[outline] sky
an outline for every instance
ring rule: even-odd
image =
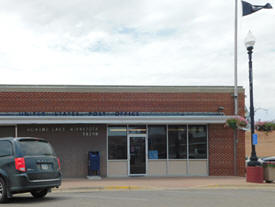
[[[85,85],[137,85],[214,86],[219,85],[234,86],[234,12],[235,0],[228,1],[214,0],[203,1],[195,0],[189,1],[177,0],[50,0],[0,0],[0,84],[62,84]],[[244,39],[250,29],[256,39],[253,56],[254,103],[256,120],[275,120],[275,9],[264,9],[244,17],[241,14],[241,4],[239,0],[238,19],[238,85],[244,87],[246,91],[246,105],[249,109],[248,60]],[[268,2],[261,0],[246,0],[252,4],[263,5]],[[274,8],[275,0],[268,0]]]

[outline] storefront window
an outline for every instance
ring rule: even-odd
[[[167,155],[167,145],[166,130],[166,126],[148,126],[148,158],[151,159],[166,159]]]
[[[108,159],[111,160],[116,160],[127,159],[127,127],[125,126],[109,126],[108,129]]]
[[[189,159],[207,159],[207,127],[204,125],[190,125],[188,128],[189,147]]]
[[[186,126],[176,125],[174,126],[168,126],[168,135],[169,153],[169,159],[187,159],[187,128]]]

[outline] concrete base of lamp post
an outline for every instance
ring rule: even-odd
[[[261,166],[248,166],[246,170],[247,170],[246,173],[247,173],[246,177],[246,181],[248,182],[259,183],[263,183],[264,178],[264,174],[263,167]]]

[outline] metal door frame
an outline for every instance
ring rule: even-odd
[[[128,134],[127,137],[127,142],[128,154],[127,152],[128,157],[127,159],[128,161],[128,176],[146,176],[148,171],[148,141],[147,134]],[[130,171],[130,138],[132,137],[143,137],[145,142],[145,173],[143,174],[131,174]]]

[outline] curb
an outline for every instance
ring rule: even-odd
[[[66,188],[62,189],[62,188],[58,189],[54,189],[53,192],[80,192],[99,191],[125,191],[146,190],[194,190],[198,190],[200,189],[204,190],[219,189],[251,189],[253,190],[258,189],[275,190],[275,185],[264,185],[258,184],[242,185],[218,184],[216,185],[203,185],[184,187],[175,188],[163,187],[159,187],[139,186],[108,186],[88,187],[76,187]]]
[[[275,190],[275,185],[262,185],[260,184],[256,185],[258,184],[242,185],[228,185],[230,184],[226,185],[219,184],[215,185],[209,185],[194,187],[195,188],[200,189],[198,188],[203,189],[267,189],[271,190],[269,189]]]
[[[144,190],[153,189],[153,188],[137,186],[100,186],[98,187],[75,187],[77,188],[71,187],[73,188],[69,188],[61,189],[63,188],[58,189],[54,189],[53,192],[74,192],[79,191],[77,192],[94,191],[111,191],[116,190],[120,191],[125,190],[131,191],[129,190]]]

